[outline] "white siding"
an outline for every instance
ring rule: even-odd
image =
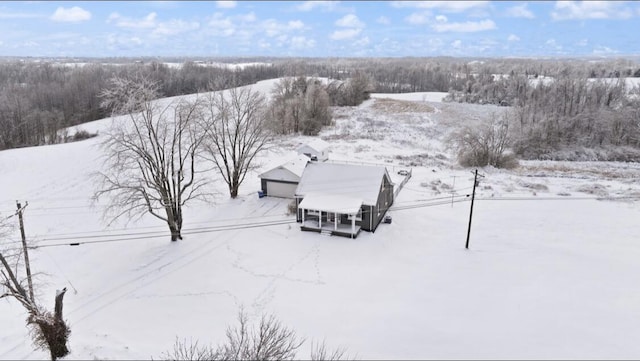
[[[269,181],[272,180],[276,180],[294,182],[298,182],[301,178],[290,171],[286,169],[281,166],[264,173],[260,177]]]

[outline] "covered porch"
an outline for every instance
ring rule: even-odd
[[[298,207],[301,211],[301,230],[306,231],[313,231],[327,234],[353,238],[357,237],[360,231],[361,213],[362,200],[346,196],[321,194],[308,194],[300,203]]]

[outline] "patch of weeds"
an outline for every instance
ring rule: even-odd
[[[530,189],[536,191],[548,191],[548,187],[546,185],[538,183],[535,183],[523,182],[522,181],[518,183],[518,185],[524,188]]]
[[[595,183],[595,184],[584,185],[577,188],[576,187],[576,191],[589,194],[595,195],[601,197],[605,197],[609,195],[608,190],[607,192],[606,187],[600,184]]]

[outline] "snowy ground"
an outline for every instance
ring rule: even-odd
[[[194,204],[186,209],[185,240],[172,244],[164,226],[153,218],[107,227],[101,218],[102,205],[89,203],[93,188],[89,175],[100,168],[100,136],[81,142],[0,152],[0,213],[7,216],[15,210],[15,200],[28,201],[24,222],[29,239],[42,246],[31,253],[33,267],[39,272],[40,300],[51,308],[55,289],[67,286],[64,314],[72,329],[69,359],[157,359],[179,337],[215,344],[223,339],[226,326],[234,323],[240,306],[255,320],[261,313],[272,313],[309,340],[325,340],[330,347],[343,346],[361,359],[562,359],[640,358],[640,313],[639,264],[640,203],[622,197],[640,195],[640,164],[530,161],[511,171],[486,168],[478,188],[469,250],[465,250],[472,180],[471,170],[458,167],[441,139],[458,123],[500,111],[499,107],[441,103],[443,94],[418,93],[406,95],[376,94],[359,107],[336,109],[336,126],[324,130],[320,136],[332,144],[331,159],[359,163],[385,164],[397,180],[397,170],[412,168],[413,176],[395,200],[392,224],[381,224],[375,234],[364,232],[355,240],[301,232],[293,217],[286,214],[287,200],[257,197],[259,174],[291,157],[296,146],[310,137],[284,137],[273,150],[259,159],[262,166],[241,188],[239,199],[230,200],[222,193],[215,204]],[[42,359],[48,354],[33,350],[24,322],[26,316],[15,300],[0,299],[0,359]],[[236,229],[228,225],[280,221],[284,223],[268,227]],[[81,126],[92,131],[103,132],[110,119]],[[15,247],[19,234],[13,234],[3,248]],[[267,92],[273,81],[261,82],[256,88]],[[309,341],[301,350],[298,357],[308,357]],[[66,244],[77,241],[88,243],[73,247]]]

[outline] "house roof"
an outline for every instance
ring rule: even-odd
[[[326,212],[346,214],[357,214],[359,211],[363,203],[362,199],[341,195],[318,193],[311,193],[306,195],[298,207],[305,209],[318,210]]]
[[[288,171],[299,178],[302,174],[306,166],[309,161],[308,157],[299,154],[296,158],[289,161],[267,171],[259,175],[260,178],[269,178],[271,172],[278,169],[283,169]]]
[[[320,163],[310,162],[305,169],[298,185],[295,195],[301,197],[305,197],[310,194],[314,193],[346,196],[362,200],[361,204],[372,205],[376,204],[383,178],[386,176],[391,182],[385,167],[379,166],[366,166],[345,164],[327,163]]]
[[[302,148],[306,146],[320,152],[329,148],[330,144],[323,140],[319,138],[316,138],[311,141],[307,143],[299,145],[296,150],[300,150]]]

